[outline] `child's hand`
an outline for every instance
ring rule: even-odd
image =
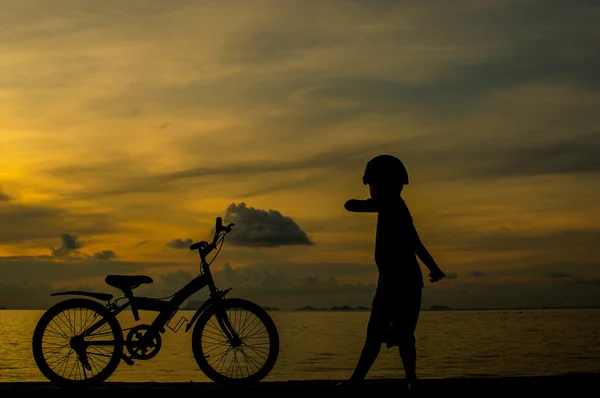
[[[432,283],[434,283],[446,277],[444,273],[440,270],[442,269],[437,268],[437,269],[432,270],[430,274],[429,275],[431,284]]]

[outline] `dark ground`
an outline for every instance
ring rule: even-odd
[[[172,398],[176,395],[198,398],[211,397],[231,397],[248,396],[288,398],[298,396],[313,398],[323,396],[362,395],[366,398],[386,393],[398,396],[405,396],[403,380],[368,380],[363,387],[346,390],[341,390],[335,387],[336,381],[326,380],[311,380],[309,381],[264,382],[254,386],[241,388],[230,388],[217,386],[211,383],[129,383],[107,382],[98,387],[81,392],[72,392],[53,386],[48,383],[0,383],[0,398],[14,397],[25,398],[26,396],[47,397],[81,396],[86,398],[101,397],[106,398],[152,396],[166,396]],[[596,388],[600,378],[600,373],[574,374],[567,375],[502,378],[467,378],[425,379],[421,380],[422,391],[421,396],[440,396],[444,395],[475,396],[534,396],[556,396],[597,395]]]

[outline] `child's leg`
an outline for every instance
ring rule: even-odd
[[[422,289],[420,288],[408,294],[405,298],[405,308],[404,318],[401,323],[402,326],[398,343],[399,348],[399,352],[407,380],[416,380],[416,362],[417,358],[416,345],[416,340],[414,334],[418,321],[420,310],[422,295]]]
[[[414,338],[402,338],[399,343],[399,352],[404,369],[405,375],[406,380],[416,380],[416,362],[417,358],[416,345]]]
[[[367,374],[374,362],[378,355],[380,351],[381,345],[381,340],[371,338],[367,337],[357,364],[355,369],[351,377],[351,380],[361,380],[365,379]]]
[[[366,339],[362,351],[355,369],[350,380],[363,380],[372,366],[380,351],[383,338],[389,325],[390,319],[376,294],[373,303],[368,325]]]

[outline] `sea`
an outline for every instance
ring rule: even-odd
[[[421,313],[416,333],[418,354],[418,375],[422,378],[525,376],[536,375],[551,375],[575,372],[600,372],[600,309],[537,309],[533,310],[491,310],[425,311]],[[275,310],[269,312],[280,333],[280,352],[276,365],[264,381],[311,380],[340,380],[349,377],[355,365],[364,342],[369,311],[291,311]],[[136,361],[132,367],[122,362],[108,381],[145,382],[206,382],[210,381],[199,369],[193,357],[191,346],[192,333],[181,328],[176,333],[170,330],[163,334],[162,347],[158,355],[148,361]],[[31,341],[34,327],[44,311],[26,310],[1,310],[0,315],[0,382],[28,382],[47,381],[37,368],[32,356]],[[384,345],[368,376],[373,379],[402,377],[402,365],[396,348],[386,349]],[[150,324],[156,313],[142,311],[140,323]],[[194,311],[180,311],[173,320],[173,326],[180,318],[191,319]],[[134,321],[129,312],[124,319],[119,319],[123,327],[130,327]]]

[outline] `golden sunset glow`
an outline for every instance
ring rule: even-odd
[[[470,9],[416,2],[362,1],[293,2],[170,2],[154,1],[83,1],[74,6],[59,2],[10,2],[2,14],[0,78],[0,304],[14,309],[47,307],[50,292],[60,288],[86,288],[108,292],[103,276],[112,273],[152,275],[156,283],[143,289],[149,294],[172,292],[184,285],[177,272],[198,273],[198,258],[179,241],[207,239],[216,217],[245,212],[240,230],[252,235],[259,225],[282,222],[264,246],[227,242],[214,266],[216,280],[263,304],[297,306],[369,305],[377,275],[373,259],[376,216],[345,212],[344,201],[370,195],[360,179],[366,162],[379,153],[391,153],[404,160],[411,178],[403,193],[423,241],[449,279],[427,289],[426,303],[468,307],[600,305],[599,224],[600,110],[598,34],[598,15],[564,4],[537,10],[534,17],[525,2],[482,2]]]

